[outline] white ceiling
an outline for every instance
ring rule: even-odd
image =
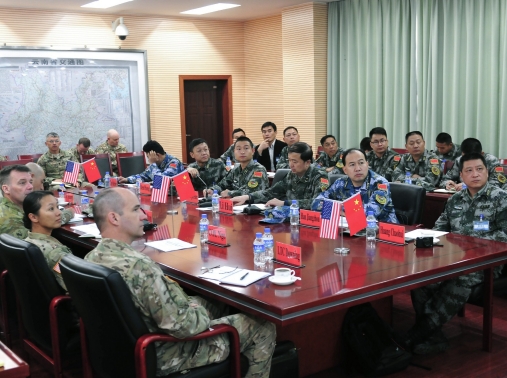
[[[243,21],[255,19],[277,14],[281,14],[282,9],[310,2],[309,0],[136,0],[107,9],[103,9],[81,8],[81,6],[93,0],[0,0],[0,8],[24,8],[59,11],[89,13],[109,14],[125,16],[170,16],[186,18],[197,18],[218,20],[239,21]],[[180,12],[212,4],[220,2],[231,3],[242,5],[238,7],[201,16],[189,15],[182,15]],[[326,3],[334,0],[318,0]]]

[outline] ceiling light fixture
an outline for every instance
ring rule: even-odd
[[[81,6],[81,7],[96,8],[104,9],[112,7],[128,2],[133,1],[134,0],[98,0]]]
[[[237,4],[221,3],[216,3],[218,4],[214,4],[194,9],[186,11],[179,13],[184,14],[201,15],[214,12],[237,7],[241,6]]]

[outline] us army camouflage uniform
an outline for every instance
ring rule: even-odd
[[[269,182],[266,170],[264,166],[251,160],[245,169],[242,169],[240,165],[231,171],[217,184],[211,188],[220,192],[228,189],[230,197],[233,197],[251,193],[264,190],[265,188],[269,187]]]
[[[142,182],[152,182],[155,175],[162,175],[170,177],[177,175],[185,170],[180,160],[168,154],[167,153],[164,159],[159,166],[155,163],[149,165],[144,172],[134,175],[127,177],[128,183],[135,183],[137,178],[141,178]]]
[[[72,155],[67,151],[60,150],[58,154],[52,154],[47,150],[38,160],[37,164],[41,166],[45,173],[46,177],[43,181],[50,185],[52,181],[59,179],[63,179],[66,167],[68,161],[74,161]],[[83,184],[83,178],[81,172],[78,176],[78,182]]]
[[[220,156],[220,160],[226,165],[227,157],[229,157],[231,161],[231,164],[234,164],[235,160],[234,150],[235,144],[233,144]]]
[[[328,189],[329,183],[327,173],[320,170],[313,166],[310,166],[303,176],[299,177],[295,174],[290,172],[280,181],[268,189],[259,192],[251,193],[252,200],[260,201],[264,203],[272,199],[276,198],[280,200],[284,200],[286,206],[290,206],[292,200],[298,200],[299,209],[310,209],[313,201],[317,196]]]
[[[367,160],[370,169],[379,175],[385,177],[388,181],[392,181],[392,176],[394,171],[401,160],[401,156],[396,152],[388,148],[384,154],[380,158],[376,155],[374,151],[370,151],[367,155]]]
[[[28,235],[25,240],[38,246],[43,254],[49,268],[54,275],[59,285],[67,292],[67,289],[63,280],[58,264],[59,262],[65,255],[72,254],[72,251],[68,247],[63,245],[56,239],[54,237],[38,233],[28,232]]]
[[[188,165],[188,168],[193,168],[198,170],[200,179],[196,177],[191,177],[192,182],[194,189],[198,191],[213,187],[214,184],[219,182],[226,176],[227,172],[224,164],[221,160],[210,158],[206,164],[202,168],[195,162]]]
[[[78,152],[76,147],[74,147],[70,149],[67,152],[73,156],[72,161],[79,162],[80,164],[80,155]],[[89,155],[94,154],[95,154],[95,151],[91,148],[89,148],[85,154]]]
[[[0,161],[6,161],[7,159],[5,156],[1,155],[0,156]]]
[[[393,181],[405,182],[406,172],[410,172],[412,175],[416,174],[422,177],[418,178],[412,178],[412,184],[421,186],[427,190],[433,190],[437,187],[442,175],[441,168],[441,163],[437,156],[426,150],[425,150],[423,155],[417,163],[414,160],[412,156],[408,153],[403,155],[398,165],[393,173]]]
[[[439,155],[438,150],[432,151],[440,160],[453,161],[454,161],[462,155],[461,149],[459,144],[453,143],[453,147],[452,148],[448,153],[444,154],[440,154]]]
[[[500,187],[507,181],[503,173],[503,169],[498,159],[494,156],[485,152],[484,156],[489,175],[488,182],[492,185]],[[460,173],[460,166],[461,156],[455,160],[455,162],[453,166],[443,177],[440,187],[444,188],[449,180],[453,180],[456,184],[461,182]]]
[[[320,169],[325,170],[330,167],[334,167],[334,169],[327,174],[344,174],[343,167],[344,165],[342,159],[342,155],[345,150],[340,147],[333,157],[329,157],[325,152],[321,152],[319,156],[314,163],[315,166]]]
[[[383,177],[370,170],[369,171],[367,177],[359,190],[355,188],[349,177],[341,178],[337,179],[331,187],[326,191],[322,193],[313,201],[312,210],[322,211],[323,199],[329,199],[343,201],[355,195],[358,191],[360,192],[364,208],[366,215],[369,211],[373,211],[375,218],[379,221],[395,223],[399,223],[395,213],[390,194],[389,184],[387,180]]]
[[[288,154],[288,150],[289,146],[286,146],[281,150],[279,158],[276,165],[276,170],[281,169],[285,169],[289,168]]]
[[[123,153],[128,152],[126,146],[120,143],[117,146],[113,147],[109,145],[106,141],[98,146],[95,153],[97,154],[108,153],[110,156],[112,169],[114,173],[114,175],[118,175],[118,171],[116,155],[118,153]]]
[[[196,296],[188,296],[176,282],[165,276],[159,266],[145,255],[136,251],[130,245],[105,237],[96,248],[86,255],[85,260],[100,264],[118,271],[122,276],[130,290],[135,306],[140,310],[142,317],[150,332],[163,332],[181,338],[195,335],[217,324],[229,324],[238,329],[240,339],[241,351],[249,361],[248,377],[269,377],[270,365],[276,337],[276,328],[271,322],[246,314],[227,315],[226,307],[211,302]],[[224,360],[229,355],[229,343],[227,335],[219,335],[204,340],[175,343],[156,343],[157,363],[157,375],[163,375]]]
[[[444,211],[435,224],[434,230],[445,231],[492,240],[507,242],[507,193],[502,190],[487,183],[472,199],[467,190],[462,190],[453,195],[447,202]],[[483,281],[483,270],[471,273],[456,278],[433,284],[412,291],[412,300],[417,314],[429,317],[436,326],[440,327],[452,318],[465,304],[471,292],[471,288]],[[473,221],[479,221],[482,213],[485,221],[489,221],[489,231],[473,231]],[[495,278],[500,275],[503,266],[499,266],[494,269]]]

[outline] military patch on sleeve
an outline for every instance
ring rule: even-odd
[[[253,177],[257,177],[262,178],[262,172],[254,172]]]
[[[430,164],[437,165],[439,164],[439,160],[437,159],[430,159]]]
[[[387,191],[387,184],[379,184],[378,187],[379,190]]]
[[[399,155],[395,155],[397,156],[394,156],[393,160],[397,162],[398,162],[402,159],[401,158]]]
[[[248,183],[248,187],[251,188],[256,188],[258,186],[258,182],[254,180],[250,180]]]
[[[495,167],[495,172],[498,172],[503,173],[504,170],[502,166],[497,166],[499,167]]]
[[[377,194],[375,197],[376,200],[379,204],[384,205],[387,203],[386,197],[385,196],[381,196]]]
[[[328,185],[329,183],[328,179],[322,178],[320,179],[321,183]]]
[[[175,163],[171,163],[169,166],[172,168],[177,168],[177,164]]]
[[[499,173],[498,172],[497,177],[498,181],[503,184],[507,181],[506,177],[503,174]]]
[[[341,160],[336,163],[336,167],[340,168],[340,169],[344,167],[343,163]]]
[[[431,169],[432,173],[436,176],[439,176],[440,174],[440,170],[437,166],[433,166]]]

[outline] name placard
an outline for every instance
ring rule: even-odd
[[[299,267],[302,265],[301,261],[301,248],[293,245],[277,242],[275,244],[275,259],[278,261]]]
[[[151,195],[151,190],[150,183],[148,182],[144,182],[140,184],[140,194],[143,195]]]
[[[300,210],[300,221],[301,225],[312,227],[320,228],[321,218],[321,214],[320,212],[305,210]]]
[[[146,214],[148,222],[153,223],[153,216],[152,211],[148,210],[144,210],[145,215]]]
[[[70,204],[74,203],[74,194],[69,192],[65,192],[64,194],[64,198],[65,202],[68,202]]]
[[[219,198],[219,212],[232,215],[233,213],[233,204],[232,200],[224,199]]]
[[[228,246],[226,236],[226,230],[225,228],[212,225],[208,225],[208,242],[223,246]]]
[[[115,178],[111,177],[110,180],[110,187],[117,187],[118,185],[118,178],[114,177]]]
[[[405,244],[405,227],[400,225],[379,222],[379,239],[382,240],[398,244]]]

